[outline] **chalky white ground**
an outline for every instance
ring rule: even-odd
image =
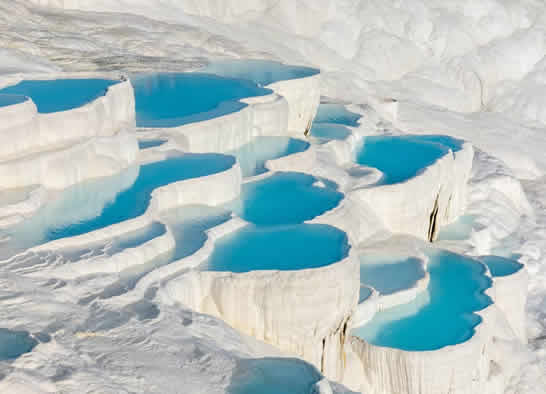
[[[14,73],[57,73],[61,71],[112,71],[191,70],[219,58],[267,58],[322,68],[320,95],[354,104],[365,116],[359,134],[373,134],[388,130],[397,132],[447,134],[471,141],[475,152],[468,190],[467,212],[478,217],[470,239],[444,246],[477,255],[499,251],[521,254],[529,273],[528,300],[525,314],[529,344],[520,354],[524,361],[506,387],[506,393],[543,393],[546,389],[546,266],[542,261],[546,246],[546,157],[546,7],[541,2],[504,0],[447,2],[434,0],[388,1],[336,0],[320,2],[306,0],[147,1],[69,0],[0,0],[0,85],[14,79]],[[56,269],[55,261],[36,264],[31,260],[0,266],[1,318],[5,327],[52,334],[53,340],[39,345],[30,354],[2,367],[1,392],[180,392],[224,392],[239,358],[279,357],[280,351],[231,329],[219,319],[181,308],[166,297],[169,286],[157,295],[137,292],[91,304],[75,303],[117,281],[116,275],[75,281],[48,280],[48,272]],[[385,229],[372,221],[352,225],[343,207],[317,220],[340,221],[353,238],[363,242]],[[125,144],[123,131],[116,137],[124,160],[115,169],[137,159],[133,144]],[[346,156],[346,146],[333,146],[332,163]],[[392,231],[405,224],[389,218],[383,226]],[[334,179],[337,170],[319,162],[319,166]],[[280,169],[297,165],[281,160],[271,166]],[[416,197],[412,187],[402,190],[408,200]],[[157,310],[161,312],[155,319],[142,319]],[[78,180],[60,179],[63,187]],[[398,107],[387,102],[390,98],[398,99]]]

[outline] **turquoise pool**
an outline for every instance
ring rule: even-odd
[[[322,267],[341,260],[347,256],[350,248],[346,234],[342,231],[328,225],[310,224],[299,224],[288,226],[258,227],[251,225],[246,226],[217,240],[214,250],[208,261],[203,266],[203,270],[216,271],[226,271],[240,273],[259,270],[278,270],[289,271]]]
[[[103,79],[54,79],[52,80],[25,80],[15,85],[0,90],[0,95],[5,94],[12,94],[30,97],[37,107],[38,113],[50,113],[68,110],[80,107],[92,101],[105,94],[109,86],[118,83],[119,81]]]
[[[230,385],[226,391],[230,394],[310,394],[314,384],[321,380],[322,376],[313,366],[299,359],[283,358],[262,358],[260,359],[247,359],[239,360]]]
[[[321,103],[318,108],[317,113],[314,119],[314,123],[323,123],[336,124],[354,127],[358,127],[359,123],[360,115],[353,112],[347,110],[345,106],[341,104],[327,103]]]
[[[483,292],[492,285],[491,279],[486,276],[484,267],[476,261],[463,256],[447,252],[432,252],[430,256],[429,267],[430,281],[426,292],[421,294],[412,302],[378,312],[370,322],[352,330],[352,334],[361,338],[374,345],[401,349],[411,351],[422,351],[439,349],[445,346],[461,343],[471,338],[474,333],[474,329],[481,321],[481,317],[474,313],[488,306],[493,301]]]
[[[411,257],[407,258],[389,258],[384,256],[364,255],[360,257],[361,264],[360,267],[360,278],[361,284],[373,287],[381,294],[386,295],[390,294],[413,287],[417,281],[425,277],[425,272],[419,259]]]
[[[261,86],[265,86],[275,82],[286,80],[297,79],[307,77],[318,74],[320,70],[308,67],[288,65],[273,61],[263,60],[228,60],[224,61],[219,61],[212,63],[199,71],[201,71],[225,77],[251,80],[255,83]]]
[[[486,264],[488,267],[492,276],[497,277],[509,276],[517,272],[524,267],[524,265],[512,259],[507,258],[499,256],[489,255],[491,256],[480,256],[479,260]]]
[[[26,101],[27,97],[23,95],[9,94],[0,94],[0,107],[8,106],[22,103]]]
[[[245,107],[246,104],[239,102],[240,99],[255,96],[261,96],[269,94],[270,90],[261,88],[249,81],[243,79],[225,78],[216,75],[200,73],[161,73],[155,74],[138,76],[132,79],[135,95],[136,122],[138,127],[173,127],[205,120],[235,112]]]
[[[241,197],[229,205],[237,215],[250,222],[259,225],[295,224],[312,219],[337,206],[343,198],[343,194],[329,187],[320,187],[312,185],[318,180],[314,177],[303,173],[280,172],[262,180],[245,183],[242,188]]]
[[[319,139],[330,140],[343,140],[347,138],[351,134],[350,130],[346,127],[338,124],[330,123],[314,123],[310,131],[311,135]]]
[[[405,181],[417,175],[426,168],[451,151],[455,152],[461,149],[462,141],[445,136],[437,136],[406,135],[402,136],[374,136],[364,137],[361,145],[356,151],[356,163],[363,165],[376,168],[384,174],[380,184],[393,184]]]
[[[257,175],[267,172],[265,165],[266,161],[276,159],[296,153],[302,152],[308,149],[310,144],[302,140],[288,137],[278,136],[262,136],[255,138],[249,143],[242,146],[238,149],[228,153],[235,156],[241,167],[243,176],[246,177]]]
[[[476,217],[472,215],[463,215],[454,222],[442,227],[439,232],[437,240],[439,241],[446,240],[465,240],[469,238],[475,225]]]
[[[35,339],[30,336],[28,332],[24,331],[14,331],[3,328],[0,328],[0,361],[2,361],[14,359],[25,353],[30,352],[38,343]]]

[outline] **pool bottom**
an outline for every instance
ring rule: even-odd
[[[361,256],[360,276],[361,284],[373,287],[376,290],[383,295],[387,295],[411,288],[421,279],[426,275],[420,259],[412,257],[406,258],[400,258],[384,256],[370,255]]]
[[[478,261],[448,252],[436,252],[431,254],[428,268],[430,276],[430,281],[426,292],[422,293],[412,302],[378,312],[370,322],[352,330],[352,334],[374,345],[412,351],[421,351],[434,350],[464,342],[471,338],[474,333],[474,329],[481,321],[481,317],[474,313],[490,305],[493,301],[483,292],[492,285],[491,279],[485,276],[485,269]]]
[[[230,204],[230,208],[239,216],[245,220],[258,225],[274,225],[295,224],[310,220],[337,206],[343,198],[343,194],[332,188],[315,186],[318,179],[307,174],[292,172],[278,172],[269,177],[262,180],[247,183],[243,185],[241,196]]]
[[[243,177],[249,177],[265,173],[268,171],[265,165],[268,160],[273,160],[293,154],[302,152],[308,149],[310,144],[302,140],[288,137],[278,136],[261,136],[253,139],[250,143],[246,144],[235,150],[227,153],[236,157],[241,167]]]
[[[299,224],[288,226],[262,227],[251,225],[246,226],[217,240],[215,247],[208,261],[203,264],[202,269],[208,271],[217,271],[241,273],[262,270],[273,270],[290,271],[323,267],[342,260],[347,256],[350,248],[346,233],[331,226],[318,224]]]

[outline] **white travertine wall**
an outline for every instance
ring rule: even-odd
[[[310,127],[315,116],[320,102],[320,73],[303,78],[276,82],[266,86],[273,90],[278,94],[287,100],[289,109],[287,130],[289,135],[297,136],[301,138],[306,129]]]
[[[133,89],[130,81],[122,81],[109,87],[106,94],[83,106],[70,110],[44,114],[38,113],[35,105],[30,99],[20,104],[0,108],[0,117],[3,121],[0,125],[0,136],[9,137],[10,144],[0,144],[0,161],[10,160],[38,152],[68,145],[86,138],[94,137],[112,136],[121,130],[135,128],[135,105]]]
[[[202,313],[206,313],[221,318],[233,327],[247,334],[276,346],[288,354],[295,355],[313,364],[327,376],[332,379],[340,379],[343,372],[343,346],[345,339],[348,319],[358,300],[359,288],[359,265],[356,256],[351,254],[346,259],[325,267],[295,271],[256,271],[245,273],[215,272],[207,271],[192,271],[167,283],[162,292],[166,302],[178,302]],[[227,231],[216,231],[213,236],[209,231],[209,237],[219,238],[227,232],[233,231],[233,227],[228,223],[221,226]]]
[[[17,188],[40,184],[49,189],[61,189],[91,178],[113,175],[130,166],[138,158],[138,145],[133,130],[123,130],[111,136],[90,138],[66,147],[46,151],[6,161],[0,161],[0,188]]]
[[[527,343],[527,337],[526,328],[525,307],[527,300],[527,292],[521,289],[527,289],[529,279],[527,270],[524,266],[523,268],[511,275],[493,278],[493,292],[492,297],[495,304],[503,313],[518,339],[523,343]]]

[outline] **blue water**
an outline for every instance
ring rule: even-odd
[[[171,74],[165,73],[140,76],[132,80],[135,93],[136,122],[138,127],[174,127],[189,123],[206,120],[238,111],[247,105],[239,101],[240,99],[255,96],[261,96],[269,94],[271,90],[260,88],[248,80],[224,78],[214,75],[199,73],[183,73]]]
[[[300,224],[291,226],[271,227],[258,227],[251,225],[242,228],[219,239],[216,244],[213,253],[205,264],[204,269],[212,271],[227,271],[240,273],[258,270],[298,270],[322,267],[341,260],[347,256],[350,248],[346,234],[342,231],[328,225],[310,224]]]
[[[23,95],[9,94],[0,94],[0,107],[8,106],[22,103],[26,101],[27,97]]]
[[[146,149],[154,147],[160,146],[167,142],[166,140],[157,139],[154,139],[150,140],[139,140],[138,143],[139,149]]]
[[[380,293],[385,295],[390,294],[413,287],[417,281],[424,277],[425,273],[421,265],[421,261],[417,258],[395,259],[391,259],[374,256],[361,256],[360,275],[361,284],[367,285],[372,287]]]
[[[100,79],[58,79],[54,80],[25,80],[15,85],[0,90],[0,94],[16,94],[30,97],[36,105],[39,113],[50,113],[68,110],[80,107],[92,101],[105,94],[109,86],[118,83],[119,81]]]
[[[491,286],[491,279],[484,275],[485,268],[474,260],[448,252],[432,253],[428,268],[430,275],[430,281],[426,292],[419,295],[414,301],[379,312],[370,322],[353,330],[352,334],[357,336],[374,345],[396,348],[411,351],[435,350],[450,345],[461,343],[471,338],[474,333],[474,327],[481,322],[481,317],[473,313],[484,308],[493,302],[483,291]]]
[[[199,177],[226,170],[234,164],[234,157],[217,154],[185,154],[185,155],[141,166],[137,179],[131,187],[119,193],[114,200],[107,203],[101,211],[99,216],[60,227],[47,229],[47,241],[83,234],[142,215],[149,205],[152,191],[157,188],[181,180]]]
[[[232,380],[226,391],[230,394],[307,394],[311,393],[312,386],[322,378],[321,374],[311,365],[301,360],[286,358],[264,358],[260,359],[244,359],[239,361]]]
[[[480,256],[479,260],[487,265],[493,277],[499,277],[508,276],[513,274],[517,272],[522,268],[523,268],[523,264],[511,259],[499,256],[492,256]]]
[[[446,136],[428,136],[407,135],[403,136],[374,136],[364,137],[362,145],[357,151],[356,156],[356,162],[359,164],[376,168],[383,172],[382,184],[392,184],[405,181],[417,175],[425,168],[431,165],[454,148],[460,149],[462,142],[458,141]]]
[[[321,103],[318,108],[317,113],[314,119],[314,123],[330,123],[337,124],[354,127],[358,127],[359,123],[358,121],[361,117],[360,115],[347,110],[345,106],[341,104],[329,104]]]
[[[309,143],[302,140],[288,137],[278,136],[263,136],[255,138],[249,143],[242,146],[236,150],[228,153],[235,156],[241,167],[242,173],[244,177],[253,176],[267,172],[265,165],[266,161],[275,159],[304,151],[309,148]]]
[[[263,60],[228,60],[215,62],[202,69],[201,71],[226,77],[244,79],[248,79],[261,86],[265,86],[278,81],[296,79],[307,77],[318,74],[320,71],[317,69],[301,66],[286,65],[278,62]]]
[[[205,231],[220,224],[225,222],[231,218],[231,212],[227,210],[220,208],[201,205],[188,205],[170,210],[164,215],[164,219],[168,222],[175,238],[176,245],[172,260],[175,261],[188,256],[194,253],[202,247],[207,239]]]
[[[333,140],[343,140],[347,138],[351,133],[349,129],[344,126],[338,124],[330,123],[317,123],[315,122],[311,129],[311,135],[320,139]]]
[[[14,331],[3,328],[0,328],[0,361],[9,360],[14,359],[25,353],[30,352],[38,343],[35,339],[30,336],[28,332],[24,331]]]
[[[288,172],[280,172],[262,180],[246,183],[242,187],[241,197],[232,204],[232,208],[237,215],[248,221],[258,225],[269,225],[294,224],[309,220],[337,206],[343,197],[342,193],[330,188],[313,186],[317,179],[307,174]]]
[[[361,284],[359,294],[359,299],[358,303],[361,303],[370,297],[372,293],[372,289],[366,286]]]

